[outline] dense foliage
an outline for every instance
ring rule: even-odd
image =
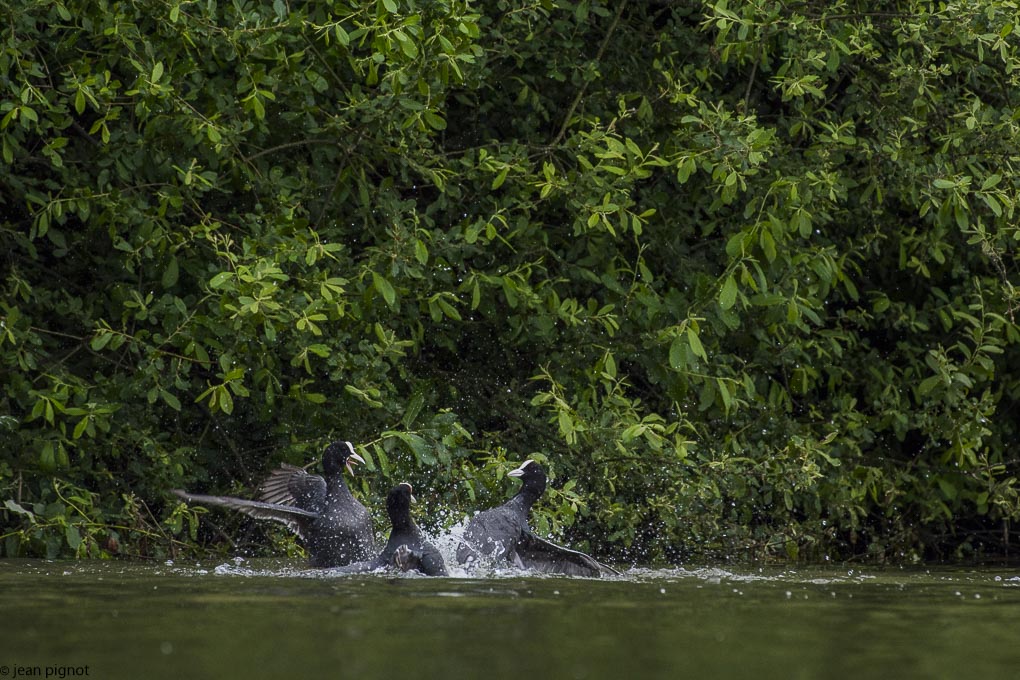
[[[352,439],[370,462],[357,484],[374,509],[394,479],[415,483],[425,524],[435,529],[509,492],[505,471],[528,456],[548,464],[555,486],[538,513],[540,528],[610,558],[648,562],[711,555],[905,559],[1006,551],[1020,512],[1016,441],[1020,375],[1015,164],[1020,160],[1020,33],[1017,2],[626,0],[326,0],[12,0],[0,8],[0,277],[0,555],[167,555],[200,544],[251,540],[252,525],[222,513],[203,516],[167,498],[169,487],[250,495],[264,473],[282,460],[306,464],[333,438]]]

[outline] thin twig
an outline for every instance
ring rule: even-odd
[[[326,138],[310,138],[302,140],[290,142],[267,148],[246,157],[247,161],[252,161],[262,156],[272,153],[299,146],[317,144],[335,144],[337,140]]]
[[[563,138],[569,126],[575,110],[586,92],[588,82],[585,82],[575,97],[568,109],[558,133],[548,147],[553,149]],[[609,42],[627,4],[627,0],[622,0],[619,5],[615,16],[595,56],[594,61],[599,62],[604,54]]]
[[[754,82],[761,57],[760,48],[756,52],[751,73],[749,77],[745,91],[744,102],[744,110],[745,114],[749,110],[751,93]]]

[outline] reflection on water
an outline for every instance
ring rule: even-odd
[[[281,561],[235,561],[224,564],[139,564],[0,560],[0,674],[5,678],[57,675],[99,678],[356,678],[395,677],[633,678],[1012,677],[1020,666],[1020,570],[935,568],[926,570],[714,568],[627,571],[622,577],[601,580],[529,575],[511,571],[463,572],[442,579],[377,574],[340,576]]]

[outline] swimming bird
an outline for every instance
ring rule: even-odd
[[[403,571],[414,568],[428,576],[447,576],[448,572],[443,558],[438,549],[427,540],[411,516],[410,507],[414,499],[411,484],[404,482],[393,488],[387,496],[387,510],[392,527],[387,543],[378,559],[386,564],[393,563]]]
[[[376,549],[370,513],[353,495],[344,480],[343,470],[353,471],[352,462],[364,463],[349,441],[337,441],[327,446],[322,459],[324,476],[310,474],[303,468],[286,464],[279,469],[273,471],[261,486],[258,501],[224,496],[213,496],[188,493],[182,490],[173,490],[174,494],[190,503],[216,505],[234,509],[253,517],[281,522],[302,539],[309,554],[309,566],[326,568],[341,566],[369,557]]]
[[[443,557],[438,549],[427,540],[411,516],[410,507],[414,500],[411,484],[403,482],[391,489],[386,498],[387,511],[392,527],[387,543],[380,554],[372,560],[359,562],[340,568],[339,571],[350,573],[372,571],[383,568],[395,567],[401,571],[415,570],[430,576],[449,576]]]
[[[619,574],[616,570],[600,563],[587,554],[569,549],[538,537],[528,525],[528,517],[531,507],[545,492],[548,477],[539,463],[529,459],[516,469],[508,473],[509,477],[522,478],[522,486],[516,495],[502,505],[476,514],[469,522],[464,533],[464,540],[457,548],[457,560],[461,565],[484,557],[490,557],[498,561],[507,561],[516,566],[541,572],[597,577],[607,573]]]

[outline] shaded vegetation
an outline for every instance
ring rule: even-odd
[[[554,486],[538,511],[539,528],[608,558],[649,562],[713,555],[907,559],[1007,552],[1019,512],[1015,443],[1020,389],[1016,276],[1020,45],[1016,2],[788,1],[344,0],[310,3],[281,0],[13,0],[0,9],[0,277],[0,555],[166,555],[229,541],[295,551],[287,538],[221,515],[204,518],[167,497],[169,487],[246,495],[281,460],[306,464],[333,438],[355,441],[371,468],[358,479],[364,499],[381,514],[381,497],[395,480],[410,480],[430,504],[423,523],[434,528],[507,494],[506,470],[529,456],[548,466]]]

